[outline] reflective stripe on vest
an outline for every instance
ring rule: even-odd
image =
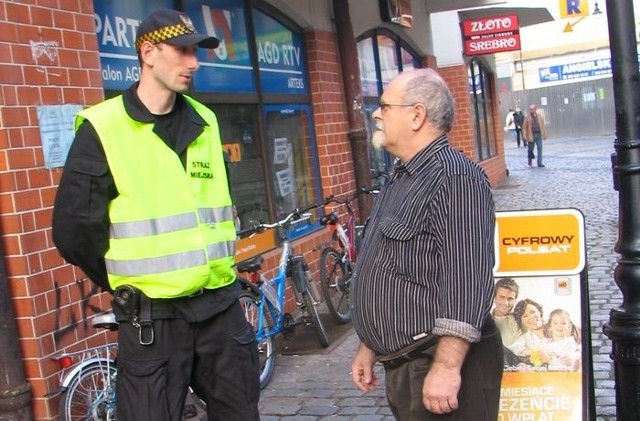
[[[207,257],[204,251],[200,250],[187,252],[153,258],[149,258],[132,260],[119,260],[105,259],[107,269],[109,273],[119,276],[130,276],[155,274],[199,266],[207,263]],[[207,246],[207,252],[210,260],[222,258],[235,254],[235,241],[230,242],[211,244]]]
[[[140,221],[112,223],[110,227],[110,234],[111,238],[119,239],[128,238],[141,237],[173,232],[197,227],[198,221],[194,213],[185,213],[180,215],[173,215],[166,217]],[[233,208],[230,206],[220,208],[198,209],[198,216],[201,222],[208,224],[215,224],[221,221],[230,220],[233,218]]]

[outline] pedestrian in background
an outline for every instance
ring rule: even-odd
[[[509,109],[509,111],[506,116],[505,119],[505,132],[509,134],[508,135],[511,140],[516,140],[516,127],[514,117],[514,109]]]
[[[68,156],[54,205],[53,239],[61,254],[69,262],[78,266],[98,285],[114,294],[113,310],[119,323],[116,397],[118,421],[180,421],[189,385],[207,405],[208,420],[258,420],[259,387],[256,346],[253,332],[237,302],[241,290],[233,270],[236,234],[232,206],[217,119],[210,109],[186,95],[198,66],[197,47],[214,48],[220,43],[216,38],[197,33],[189,17],[181,12],[161,8],[140,22],[135,43],[141,68],[140,80],[120,95],[80,112],[76,119],[76,135]]]
[[[533,152],[534,146],[535,146],[537,154],[537,167],[546,167],[543,163],[543,140],[547,140],[547,135],[544,116],[537,112],[537,108],[535,104],[531,104],[529,107],[529,112],[525,115],[522,132],[525,140],[527,141],[528,147],[528,165],[532,166],[532,160],[536,157]]]
[[[524,116],[519,107],[517,107],[513,115],[513,121],[514,119],[517,146],[520,147],[521,142],[523,147],[527,146],[526,142],[522,138],[522,126],[524,121]]]
[[[377,360],[385,366],[386,394],[393,416],[406,421],[445,419],[493,421],[497,420],[503,367],[503,348],[500,334],[490,314],[493,298],[494,235],[495,217],[491,187],[482,169],[450,145],[447,136],[452,127],[455,111],[451,93],[442,78],[431,68],[400,73],[385,89],[379,107],[373,114],[376,124],[373,142],[398,158],[390,179],[376,198],[355,272],[352,294],[354,310],[354,326],[361,343],[352,363],[352,378],[357,387],[367,393],[379,384],[373,368]]]

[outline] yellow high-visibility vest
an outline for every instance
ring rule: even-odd
[[[236,279],[233,269],[236,236],[233,213],[217,120],[214,113],[203,105],[188,97],[188,101],[208,125],[203,126],[204,131],[188,146],[185,170],[178,155],[153,131],[153,124],[137,121],[129,117],[125,110],[121,95],[87,109],[77,115],[75,125],[76,131],[85,118],[91,123],[100,139],[119,194],[109,205],[110,230],[109,249],[105,256],[106,265],[110,286],[114,289],[123,284],[135,286],[151,298],[171,298],[189,295],[203,289],[214,289],[228,285]]]

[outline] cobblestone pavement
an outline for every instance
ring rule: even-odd
[[[544,143],[544,168],[528,167],[524,148],[517,148],[515,144],[505,144],[509,178],[494,191],[497,210],[512,210],[558,208],[577,208],[583,212],[586,223],[587,253],[593,360],[593,370],[597,421],[615,421],[615,400],[613,366],[609,356],[611,349],[610,341],[602,332],[603,324],[608,321],[610,308],[620,304],[622,296],[613,279],[613,272],[617,257],[613,249],[617,240],[618,198],[613,188],[610,155],[613,151],[613,138],[551,139]],[[344,341],[329,348],[324,354],[279,356],[271,383],[262,391],[260,406],[262,419],[266,421],[275,420],[392,420],[384,395],[383,384],[375,392],[364,395],[351,383],[350,362],[359,342],[352,330]],[[382,367],[377,367],[379,374],[383,380]]]

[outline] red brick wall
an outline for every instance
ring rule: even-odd
[[[86,336],[87,330],[84,320],[94,307],[102,308],[108,305],[104,297],[93,294],[90,281],[75,281],[83,275],[65,263],[53,246],[50,227],[53,202],[61,169],[45,169],[36,107],[40,105],[77,104],[91,104],[101,101],[103,95],[93,18],[93,3],[89,1],[0,1],[0,220],[7,272],[27,379],[32,386],[34,419],[53,419],[58,412],[53,401],[45,399],[45,394],[57,391],[57,368],[50,358],[52,354]],[[47,48],[37,49],[37,42]]]
[[[454,97],[456,104],[456,117],[453,128],[450,134],[450,141],[454,147],[461,150],[474,161],[478,161],[475,136],[473,129],[472,105],[468,85],[467,69],[465,65],[437,69],[447,83]],[[500,184],[506,176],[503,142],[503,132],[501,123],[502,119],[499,114],[498,98],[494,83],[493,92],[493,116],[494,126],[493,130],[494,148],[497,152],[496,155],[479,163],[486,173],[494,187]]]
[[[307,52],[312,105],[314,117],[316,136],[324,196],[345,194],[355,191],[353,159],[347,134],[349,127],[345,106],[345,98],[343,89],[336,34],[322,31],[311,31],[304,34],[305,45]]]

